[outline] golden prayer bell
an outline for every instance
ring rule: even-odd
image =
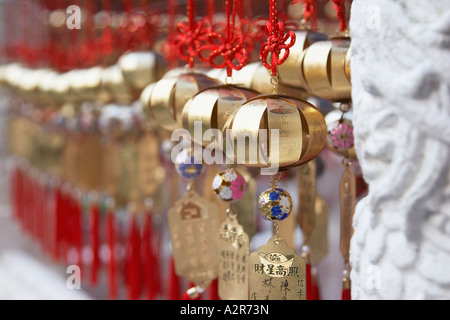
[[[283,169],[300,165],[309,161],[316,157],[325,145],[327,137],[327,129],[325,121],[322,115],[313,105],[306,101],[290,97],[278,95],[264,95],[249,100],[240,107],[230,118],[225,126],[226,132],[225,150],[228,156],[230,155],[230,147],[233,148],[232,153],[236,161],[251,167],[272,167],[277,166]]]
[[[349,51],[350,47],[350,38],[344,37],[342,38],[335,38],[328,41],[320,41],[313,44],[306,49],[303,60],[303,74],[307,84],[307,89],[312,95],[332,101],[341,102],[346,102],[351,100],[350,59]]]
[[[133,52],[122,55],[118,61],[118,64],[121,70],[126,83],[135,90],[141,92],[145,87],[161,78],[167,66],[164,59],[159,55],[150,51],[142,51],[140,52]]]
[[[212,87],[199,92],[186,103],[183,109],[182,118],[183,127],[189,131],[195,142],[199,143],[205,147],[208,145],[209,141],[203,141],[203,137],[205,132],[210,129],[217,129],[222,131],[225,124],[231,115],[244,103],[249,99],[253,98],[259,95],[257,91],[250,89],[237,87],[230,85],[222,85],[220,86]],[[194,128],[196,122],[201,122],[201,141],[196,141],[196,137]]]
[[[133,101],[135,97],[134,97],[131,89],[126,82],[121,70],[118,65],[114,65],[107,68],[103,71],[101,84],[103,88],[104,92],[103,91],[104,100],[108,99],[117,103],[129,103]]]
[[[324,41],[328,40],[328,35],[321,33],[308,31],[295,31],[296,39],[295,43],[289,50],[289,56],[285,62],[277,67],[277,72],[281,83],[295,87],[304,88],[308,87],[302,71],[302,67],[305,51],[310,45],[319,41]]]
[[[174,77],[163,77],[162,79],[146,88],[141,95],[141,102],[143,102],[144,106],[149,108],[152,116],[157,124],[162,128],[168,131],[172,131],[182,127],[182,115],[183,107],[189,99],[197,93],[205,89],[213,86],[217,86],[220,82],[205,75],[200,73],[185,73]]]
[[[253,89],[263,94],[271,94],[274,88],[270,81],[271,81],[271,76],[269,71],[259,62],[255,62],[247,65],[239,71],[234,71],[233,74],[232,83],[237,86]],[[300,87],[296,87],[283,83],[278,83],[277,88],[277,93],[294,97],[300,99],[306,99],[309,95],[307,91]],[[207,75],[224,82],[227,78],[226,70],[212,69]]]

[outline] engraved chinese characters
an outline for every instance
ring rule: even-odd
[[[248,300],[248,268],[249,246],[249,237],[244,231],[243,227],[239,224],[235,216],[228,214],[226,221],[222,224],[219,235],[219,250],[220,254],[219,261],[219,295],[222,300]]]
[[[278,239],[272,236],[267,245],[261,247],[250,255],[249,261],[250,275],[250,291],[249,295],[250,300],[306,300],[305,261],[302,257],[296,255],[295,250],[288,247],[283,239]]]
[[[187,191],[181,199],[169,210],[168,215],[176,273],[188,280],[198,285],[206,287],[217,275],[217,245],[213,240],[216,236],[220,221],[219,220],[218,209],[215,204],[199,196],[197,192],[191,189]]]

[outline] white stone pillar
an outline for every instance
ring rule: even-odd
[[[369,194],[357,206],[354,219],[355,232],[351,242],[352,286],[352,299],[450,299],[450,291],[450,8],[448,0],[355,0],[352,5],[350,26],[352,39],[352,54],[351,59],[355,138],[357,152],[365,178],[369,184]]]

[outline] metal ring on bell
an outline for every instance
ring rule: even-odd
[[[315,158],[325,146],[327,137],[327,129],[325,121],[321,113],[313,105],[306,101],[290,97],[278,95],[263,95],[249,100],[240,107],[229,120],[225,126],[226,134],[225,149],[229,156],[230,152],[229,147],[233,148],[232,152],[237,162],[252,167],[262,168],[276,165],[280,168],[285,169],[303,164]]]

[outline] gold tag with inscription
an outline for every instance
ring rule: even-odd
[[[315,229],[315,209],[316,187],[316,166],[314,161],[311,161],[299,167],[298,172],[298,194],[299,198],[298,215],[298,221],[303,233],[304,241],[304,245],[309,245],[310,239],[314,229]]]
[[[311,235],[309,242],[310,251],[312,264],[317,266],[323,259],[327,255],[329,250],[328,239],[328,231],[329,209],[327,204],[325,200],[317,193],[315,200],[315,227]]]
[[[219,245],[218,245],[220,256],[219,255],[218,290],[219,295],[222,300],[248,300],[248,270],[249,248],[249,238],[242,227],[237,220],[236,215],[230,210],[225,222],[221,226],[219,236]]]
[[[218,265],[218,255],[216,238],[219,228],[220,220],[217,206],[212,202],[202,197],[194,190],[190,188],[183,196],[168,212],[168,220],[171,237],[173,254],[175,262],[175,270],[177,274],[194,283],[199,286],[207,287],[211,281],[217,277]]]
[[[353,216],[355,208],[356,202],[356,180],[349,163],[345,163],[345,169],[342,175],[340,183],[340,207],[341,211],[340,246],[340,250],[345,261],[347,264],[349,261],[350,241],[353,234]]]
[[[267,245],[261,247],[250,255],[249,262],[249,268],[250,276],[249,280],[250,288],[250,300],[306,300],[306,277],[305,279],[306,267],[305,259],[295,254],[295,250],[287,246],[284,240],[273,236],[269,241]]]

